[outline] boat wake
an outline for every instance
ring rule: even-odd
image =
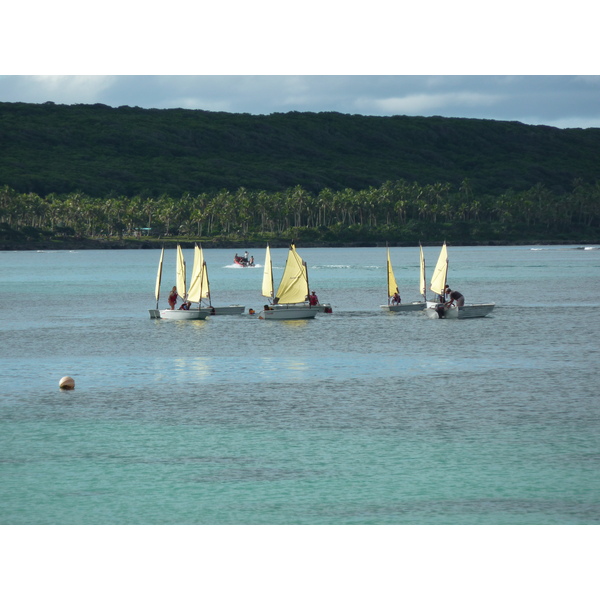
[[[253,267],[243,267],[242,265],[236,264],[229,264],[224,266],[223,268],[232,269],[248,269],[252,270],[253,269],[260,268],[264,265],[258,264],[260,263],[255,263]]]
[[[364,270],[381,270],[385,268],[377,265],[342,265],[340,264],[336,265],[333,264],[329,265],[314,265],[309,268],[315,270],[336,269],[351,270],[349,269]]]

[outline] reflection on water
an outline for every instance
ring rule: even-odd
[[[310,326],[311,319],[301,319],[299,320],[283,320],[282,322],[286,328],[292,331],[296,329],[301,329]]]
[[[278,381],[293,378],[300,377],[302,373],[310,371],[313,366],[308,361],[295,357],[284,357],[261,357],[255,361],[255,370],[263,379],[276,380]]]
[[[212,359],[206,357],[196,356],[190,353],[188,356],[180,356],[175,358],[173,362],[176,373],[176,379],[183,380],[183,381],[208,379],[212,373]]]

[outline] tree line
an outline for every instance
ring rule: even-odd
[[[407,242],[441,238],[463,242],[508,241],[543,236],[548,239],[599,235],[600,229],[600,184],[575,180],[569,192],[557,193],[540,183],[524,191],[508,190],[497,196],[477,193],[467,178],[457,187],[449,183],[421,184],[404,180],[390,181],[364,189],[323,189],[315,194],[298,185],[281,191],[251,190],[241,187],[234,191],[224,190],[214,193],[126,197],[114,195],[98,198],[79,192],[41,196],[34,193],[20,193],[6,185],[0,188],[0,234],[4,240],[17,239],[33,241],[60,236],[83,238],[121,238],[129,236],[175,237],[195,239],[244,240],[284,237],[315,242],[354,242],[395,239]]]

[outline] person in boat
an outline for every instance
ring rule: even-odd
[[[315,292],[313,291],[312,290],[310,294],[308,297],[309,305],[312,306],[317,306],[319,302],[318,298]]]
[[[273,310],[272,307],[267,304],[265,304],[263,308],[264,311],[269,311]]]
[[[441,303],[446,303],[448,299],[448,296],[451,291],[451,290],[448,284],[446,284],[443,293],[438,295],[438,302]]]
[[[249,252],[245,251],[244,256],[244,261],[247,265],[248,261],[248,253]]]
[[[449,307],[453,305],[460,307],[464,306],[465,300],[464,296],[458,291],[453,291],[448,287],[446,291],[449,295],[449,300],[445,304],[446,307]]]
[[[255,257],[251,256],[249,263],[250,266],[254,266],[254,258]]]
[[[191,302],[187,301],[184,301],[179,308],[179,310],[189,310],[191,306]]]
[[[178,295],[177,288],[174,286],[171,291],[168,298],[168,303],[171,309],[171,310],[175,310],[175,306],[177,301]]]
[[[398,288],[396,288],[396,290],[394,294],[391,298],[391,303],[394,304],[401,304],[401,297],[400,297]]]

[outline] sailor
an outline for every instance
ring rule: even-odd
[[[173,309],[174,311],[178,295],[177,288],[174,286],[168,298],[168,303],[172,311]]]
[[[454,303],[458,307],[464,306],[465,302],[465,298],[461,293],[457,291],[453,291],[448,287],[446,291],[449,295],[449,301],[445,303],[447,307],[452,306]]]

